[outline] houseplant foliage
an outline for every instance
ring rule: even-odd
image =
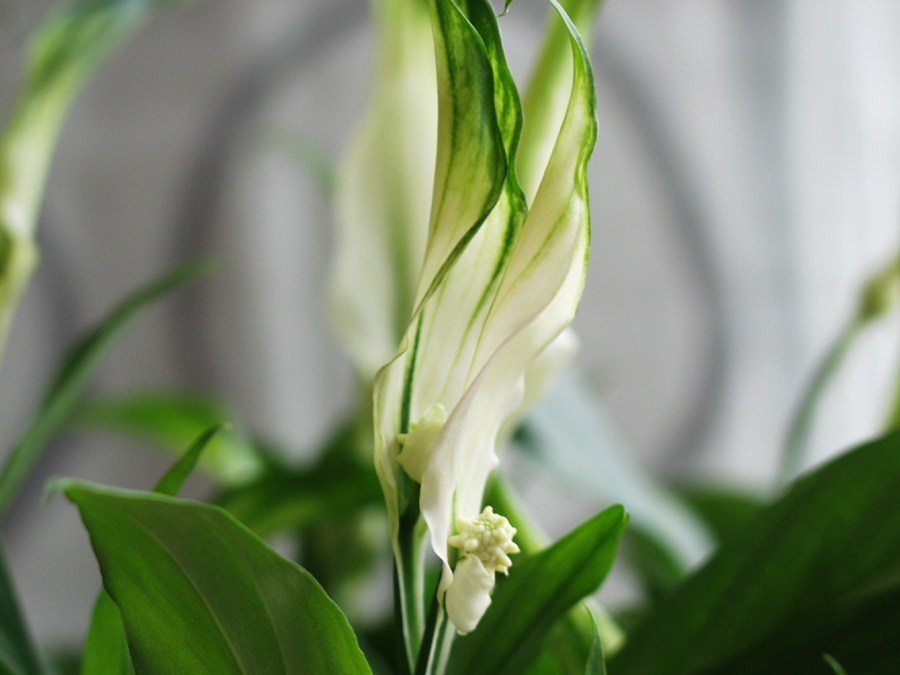
[[[133,491],[62,478],[47,485],[78,508],[103,578],[75,672],[87,673],[607,673],[657,673],[814,672],[891,673],[898,670],[900,523],[900,433],[894,411],[883,435],[798,478],[771,501],[697,489],[680,496],[624,463],[600,463],[591,400],[574,388],[562,432],[552,434],[552,406],[527,416],[578,347],[569,326],[581,297],[590,242],[587,164],[596,139],[595,96],[588,44],[598,0],[549,0],[546,35],[522,96],[506,62],[499,19],[488,0],[375,0],[379,53],[368,110],[338,167],[334,198],[337,250],[329,291],[333,327],[357,370],[362,401],[335,430],[312,465],[297,469],[251,433],[222,423],[235,417],[215,395],[172,391],[85,399],[84,387],[133,321],[158,300],[210,271],[205,263],[182,264],[128,296],[66,353],[30,423],[11,444],[0,475],[0,515],[9,507],[49,441],[63,430],[109,430],[140,435],[178,455],[151,491]],[[52,15],[34,39],[28,74],[0,144],[0,318],[3,337],[36,261],[34,230],[55,137],[74,95],[103,57],[166,0],[93,0]],[[598,513],[555,541],[548,540],[503,476],[500,453],[526,419],[532,419],[526,442],[559,462],[606,468],[591,477],[605,493],[623,495],[624,505],[598,504]],[[41,674],[57,667],[31,640],[0,548],[0,672]],[[616,559],[632,507],[636,514],[629,563],[650,591],[644,602],[616,616],[590,600]],[[393,560],[393,611],[376,623],[358,621],[358,588],[385,556]],[[900,284],[900,268],[892,261],[866,284],[853,331],[894,310]],[[209,504],[178,498],[180,486],[197,467],[218,485]],[[798,410],[799,425],[808,424],[834,365],[815,377]],[[274,551],[263,538],[288,534],[302,543],[297,562]],[[795,461],[797,432],[787,441],[786,463]]]

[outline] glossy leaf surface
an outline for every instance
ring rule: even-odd
[[[278,554],[218,507],[163,496],[70,482],[61,486],[67,497],[79,508],[100,566],[105,588],[120,608],[136,672],[221,673],[370,673],[353,633],[342,613],[307,572]]]
[[[537,555],[514,563],[507,578],[498,584],[491,604],[475,631],[455,641],[448,668],[450,675],[492,675],[522,673],[534,658],[555,621],[573,606],[598,588],[608,573],[616,554],[619,541],[627,523],[627,516],[622,506],[613,506],[596,515]]]

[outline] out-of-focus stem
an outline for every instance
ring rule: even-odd
[[[862,329],[865,322],[855,315],[842,329],[837,338],[828,350],[816,369],[791,420],[782,455],[779,475],[781,483],[787,483],[802,467],[805,459],[809,434],[816,411],[827,388]]]

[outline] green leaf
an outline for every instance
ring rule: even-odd
[[[762,510],[736,537],[730,538],[707,564],[693,575],[635,628],[622,651],[610,663],[614,673],[706,673],[719,664],[727,663],[781,632],[788,637],[812,617],[822,617],[885,574],[896,572],[900,551],[900,490],[900,431],[858,447],[796,482],[782,499]],[[841,660],[852,671],[852,664]]]
[[[127,641],[120,611],[114,602],[105,590],[101,590],[95,603],[84,648],[80,673],[84,675],[133,675],[134,669],[128,649]]]
[[[39,675],[43,672],[30,636],[22,616],[6,563],[6,558],[2,543],[0,543],[0,672],[18,675]]]
[[[681,486],[677,491],[682,500],[707,523],[710,531],[720,543],[734,537],[740,537],[744,527],[749,524],[766,503],[759,494],[744,489],[720,486],[700,485]]]
[[[92,613],[81,670],[82,675],[128,675],[134,671],[129,652],[121,612],[105,590],[101,590]],[[175,497],[212,438],[220,431],[223,425],[219,424],[211,427],[201,434],[177,462],[167,471],[154,488],[155,493]]]
[[[620,538],[627,523],[627,516],[622,506],[613,506],[594,516],[541,553],[514,564],[508,578],[499,582],[490,606],[476,629],[470,634],[455,640],[448,667],[450,675],[493,675],[521,673],[537,654],[545,637],[557,619],[574,605],[598,588],[606,576],[614,560]]]
[[[65,423],[76,405],[83,390],[103,361],[133,322],[149,305],[187,282],[209,273],[210,265],[204,262],[193,262],[181,265],[136,291],[119,304],[94,328],[69,349],[57,370],[34,418],[5,461],[0,477],[0,518],[6,512],[31,470],[35,466],[47,444]]]
[[[3,348],[14,311],[36,265],[38,256],[34,236],[47,173],[59,130],[74,98],[101,61],[157,7],[178,4],[177,0],[90,0],[73,4],[46,19],[32,39],[23,87],[0,140],[0,352]]]
[[[196,439],[184,454],[161,478],[153,489],[154,493],[170,496],[176,496],[186,480],[195,467],[205,449],[213,437],[224,428],[225,424],[216,424],[205,431]]]
[[[145,392],[115,397],[87,400],[79,404],[71,416],[70,423],[75,429],[103,430],[132,435],[150,442],[175,455],[180,454],[202,431],[223,420],[234,420],[234,413],[214,396],[173,391]],[[231,429],[212,438],[200,458],[199,467],[223,485],[233,485],[250,481],[262,473],[264,460],[245,435],[238,430]]]
[[[597,622],[593,615],[589,612],[593,628],[594,635],[589,656],[586,664],[585,671],[586,675],[606,675],[607,672],[605,662],[602,643]]]
[[[839,675],[862,673],[869,675],[892,675],[900,671],[900,655],[897,650],[897,636],[900,632],[900,587],[896,586],[837,603],[805,616],[788,630],[779,631],[749,648],[744,652],[703,672],[709,675],[755,675],[759,673],[782,673],[820,675],[830,668]]]
[[[159,495],[107,488],[71,481],[63,485],[63,492],[79,509],[101,569],[104,586],[121,611],[133,661],[138,672],[216,673],[370,673],[353,632],[343,615],[307,571],[277,554],[226,512],[217,507]]]
[[[273,464],[257,479],[248,484],[227,490],[217,499],[218,503],[258,535],[265,536],[287,531],[303,531],[323,519],[356,513],[366,506],[381,504],[384,498],[372,466],[362,466],[354,462],[341,462],[324,462],[306,470],[298,470]]]

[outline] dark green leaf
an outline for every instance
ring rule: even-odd
[[[839,603],[805,616],[788,630],[779,631],[749,648],[743,653],[704,672],[705,675],[755,675],[759,673],[790,673],[794,675],[821,675],[831,670],[836,674],[894,675],[900,671],[900,653],[897,648],[897,637],[900,633],[900,587],[896,586]]]
[[[309,470],[297,470],[271,465],[260,478],[247,485],[226,491],[216,500],[219,504],[260,536],[268,536],[279,532],[303,530],[323,519],[355,513],[366,506],[383,503],[383,495],[372,466],[362,466],[353,462],[335,463],[321,463]]]
[[[589,612],[593,627],[594,635],[589,656],[586,664],[585,671],[586,675],[606,675],[605,659],[598,626],[595,618]]]
[[[145,392],[112,398],[94,399],[82,402],[72,414],[71,423],[77,428],[109,430],[132,435],[145,439],[174,454],[180,454],[202,431],[223,420],[233,420],[234,416],[227,406],[213,396],[173,391]],[[226,485],[247,482],[260,474],[264,462],[244,434],[237,430],[230,430],[211,439],[198,465],[218,482]]]
[[[95,604],[85,644],[81,668],[81,675],[132,675],[134,671],[129,653],[121,614],[115,603],[105,591],[101,591]]]
[[[704,673],[723,663],[727,663],[780,633],[787,638],[812,617],[822,617],[883,575],[895,572],[900,558],[900,489],[900,431],[854,449],[796,482],[782,499],[760,512],[739,536],[728,541],[717,554],[643,621],[630,635],[625,647],[611,662],[611,669],[618,674]],[[828,650],[850,669],[854,668],[836,652]]]
[[[79,509],[100,566],[105,588],[121,611],[135,668],[139,672],[210,673],[370,673],[352,630],[343,615],[307,571],[277,554],[226,512],[213,506],[157,495],[69,482],[61,486],[66,495]]]
[[[189,281],[210,272],[210,264],[193,262],[179,266],[130,295],[92,330],[72,347],[64,357],[33,420],[5,461],[0,478],[0,517],[8,509],[25,479],[40,457],[47,444],[66,421],[77,403],[81,393],[103,361],[138,315],[154,302]]]
[[[19,604],[6,565],[5,551],[0,543],[0,672],[18,675],[40,675],[42,670],[28,631],[19,608]]]
[[[615,557],[619,541],[627,522],[627,516],[622,506],[613,506],[591,518],[541,553],[513,564],[508,578],[499,582],[489,609],[472,634],[457,639],[451,654],[448,673],[463,675],[493,675],[521,673],[537,654],[547,634],[557,620],[574,605],[597,589],[607,574]]]
[[[760,495],[744,490],[713,486],[693,485],[691,486],[678,488],[678,494],[687,505],[703,518],[712,533],[720,543],[736,536],[740,537],[743,529],[764,506],[764,501]]]

